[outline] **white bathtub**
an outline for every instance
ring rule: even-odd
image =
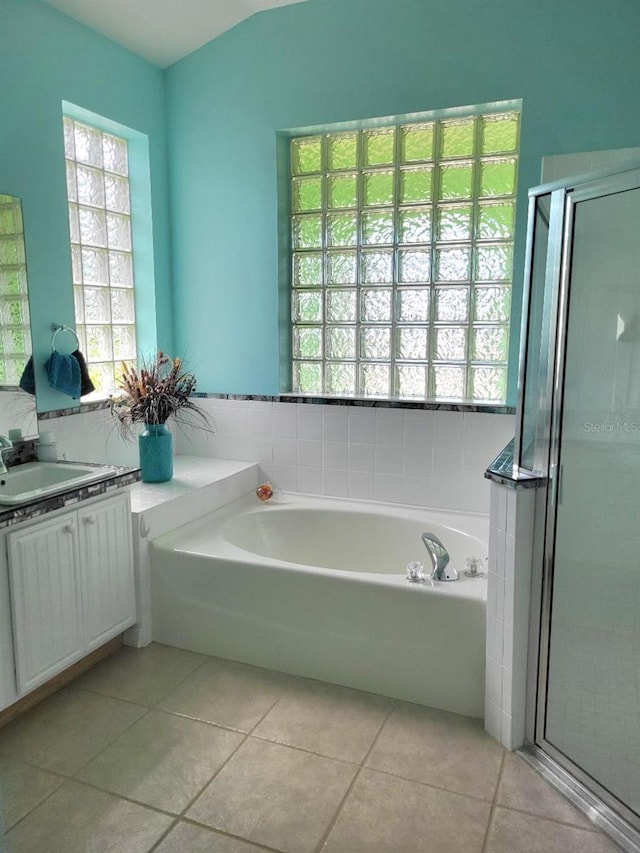
[[[151,542],[153,637],[158,642],[345,685],[480,718],[484,710],[484,672],[486,579],[466,579],[462,573],[467,556],[487,557],[487,516],[300,495],[286,495],[263,504],[251,493],[217,511]],[[451,554],[451,565],[461,570],[460,581],[409,585],[405,580],[406,563],[417,560],[430,564],[420,536],[425,530],[437,534]]]

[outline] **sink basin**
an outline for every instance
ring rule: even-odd
[[[5,505],[12,506],[30,502],[55,494],[82,486],[105,478],[113,474],[116,469],[112,466],[92,466],[73,463],[32,462],[12,467],[4,474],[0,474],[0,506]]]

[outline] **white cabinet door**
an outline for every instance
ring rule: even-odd
[[[69,513],[49,522],[45,522],[8,534],[9,566],[17,683],[20,694],[30,691],[83,656],[82,622],[80,616],[80,587],[78,573],[77,532],[76,513]]]
[[[130,507],[127,493],[121,493],[78,511],[79,542],[85,645],[87,652],[95,649],[135,623],[135,599]]]

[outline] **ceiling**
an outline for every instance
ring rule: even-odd
[[[274,8],[301,2],[306,0],[45,0],[71,17],[115,41],[161,68],[167,67],[255,13]]]

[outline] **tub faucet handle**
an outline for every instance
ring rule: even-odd
[[[464,575],[468,577],[479,578],[484,576],[483,567],[483,560],[479,557],[471,556],[466,559]]]
[[[408,562],[406,569],[406,579],[408,583],[425,583],[424,565],[420,562],[415,562]]]

